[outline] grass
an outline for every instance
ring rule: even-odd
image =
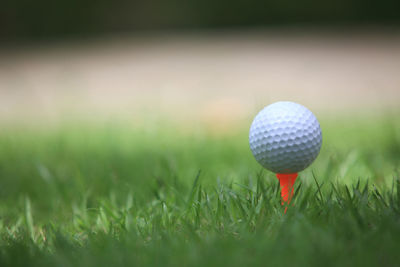
[[[3,128],[0,137],[0,266],[111,266],[115,265],[212,266],[246,266],[253,265],[286,266],[290,265],[303,266],[397,266],[400,260],[400,182],[398,173],[400,160],[400,123],[395,114],[389,116],[361,117],[354,119],[323,119],[322,123],[324,143],[320,156],[310,168],[299,175],[293,202],[285,215],[280,200],[277,179],[258,165],[252,157],[247,144],[247,126],[216,134],[201,127],[190,127],[184,130],[172,123],[151,123],[138,126],[124,122],[89,124],[67,123],[51,128],[14,127]]]

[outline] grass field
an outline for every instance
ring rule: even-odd
[[[216,132],[200,126],[183,126],[161,120],[138,124],[124,121],[101,123],[64,123],[57,126],[38,128],[15,125],[1,128],[0,137],[0,266],[143,266],[147,265],[184,266],[398,266],[400,261],[400,182],[399,178],[400,150],[400,121],[398,112],[382,115],[333,118],[322,118],[323,144],[320,156],[310,168],[300,174],[296,184],[295,199],[285,215],[281,206],[277,179],[259,166],[253,158],[248,146],[248,121],[239,127],[232,127],[230,131]]]

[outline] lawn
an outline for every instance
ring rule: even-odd
[[[248,144],[248,129],[250,120],[226,130],[216,131],[201,125],[179,123],[160,120],[138,123],[125,120],[102,122],[67,122],[49,126],[3,125],[0,136],[0,266],[127,266],[131,265],[196,266],[398,266],[400,261],[400,120],[398,111],[386,114],[322,117],[323,144],[321,154],[310,168],[300,174],[296,184],[295,197],[285,215],[281,206],[277,180],[272,173],[262,169],[252,157]]]

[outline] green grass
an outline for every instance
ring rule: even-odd
[[[151,123],[138,126],[121,122],[99,124],[67,123],[51,128],[4,127],[0,135],[0,266],[114,266],[118,265],[211,266],[247,266],[252,265],[275,266],[379,266],[398,266],[400,259],[400,196],[399,166],[400,162],[400,122],[395,115],[322,120],[324,144],[320,156],[310,168],[301,173],[296,183],[295,198],[287,213],[283,214],[276,178],[257,164],[250,153],[247,142],[247,126],[216,134],[197,126],[185,130],[173,123]]]

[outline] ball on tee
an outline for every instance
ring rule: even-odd
[[[249,138],[250,147],[253,154],[257,161],[265,168],[276,173],[296,173],[305,169],[313,162],[318,155],[322,144],[322,136],[320,126],[318,121],[312,112],[302,105],[293,102],[284,101],[274,103],[266,107],[257,114],[253,121],[250,129]]]

